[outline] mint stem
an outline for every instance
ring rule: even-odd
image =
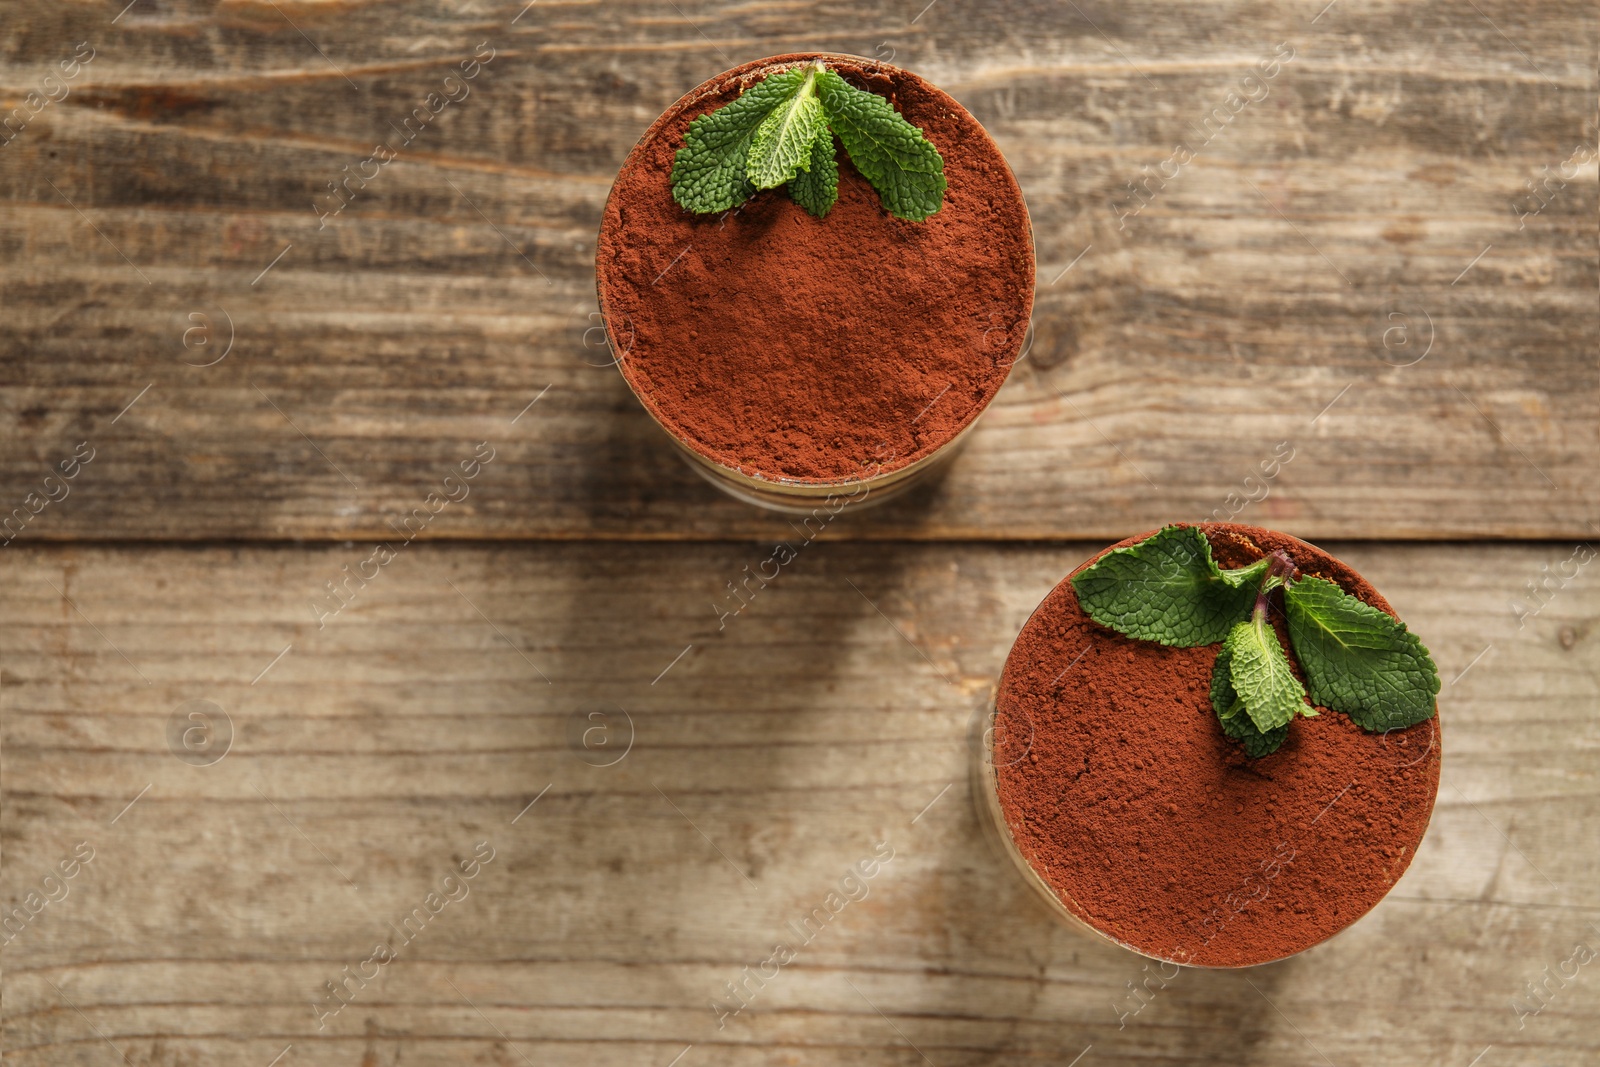
[[[1253,613],[1258,622],[1265,617],[1268,607],[1268,598],[1271,591],[1283,585],[1295,573],[1296,565],[1290,556],[1284,551],[1280,549],[1273,552],[1271,556],[1271,564],[1258,592]]]

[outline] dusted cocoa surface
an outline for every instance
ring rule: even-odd
[[[1217,646],[1181,650],[1130,639],[1096,624],[1080,610],[1069,581],[1061,582],[1030,617],[1007,659],[998,693],[994,759],[1004,818],[1020,851],[1074,914],[1110,937],[1146,954],[1196,965],[1239,966],[1279,959],[1324,940],[1372,908],[1404,872],[1426,830],[1438,785],[1440,754],[1438,718],[1386,736],[1367,734],[1340,712],[1296,719],[1280,751],[1255,761],[1224,736],[1209,703],[1209,681]],[[1220,565],[1235,568],[1282,547],[1304,572],[1327,578],[1362,600],[1392,614],[1389,604],[1354,571],[1302,541],[1251,526],[1204,524]]]
[[[907,71],[855,57],[809,53],[775,57],[736,68],[696,88],[661,116],[629,155],[608,198],[595,258],[599,299],[625,377],[658,420],[698,453],[747,475],[794,481],[835,482],[898,469],[932,453],[969,425],[999,390],[1024,341],[1032,305],[1034,262],[1031,230],[1020,190],[1001,154],[977,121],[949,96]],[[856,86],[885,95],[943,154],[948,187],[942,209],[922,223],[893,218],[836,144],[840,166],[839,201],[823,220],[812,218],[781,189],[763,192],[725,216],[695,216],[673,201],[669,181],[673,158],[692,119],[724,105],[766,74],[819,58]]]

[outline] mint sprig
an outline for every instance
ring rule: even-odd
[[[1134,545],[1111,551],[1072,580],[1081,607],[1097,622],[1130,637],[1180,647],[1221,644],[1213,669],[1210,698],[1222,729],[1253,758],[1278,750],[1295,716],[1314,716],[1318,706],[1342,712],[1370,733],[1412,726],[1433,716],[1441,682],[1425,646],[1401,623],[1322,578],[1308,575],[1295,580],[1295,563],[1282,551],[1242,568],[1224,570],[1215,563],[1208,540],[1199,528],[1170,526]],[[1310,688],[1309,697],[1269,619],[1272,593],[1281,587],[1290,643]]]
[[[885,98],[857,88],[820,62],[769,75],[727,105],[693,120],[675,157],[671,180],[674,199],[687,210],[702,214],[727,211],[760,191],[787,184],[792,198],[814,217],[823,218],[837,200],[838,166],[834,145],[835,133],[856,168],[878,192],[883,206],[897,217],[920,221],[940,210],[946,188],[942,156],[917,127],[906,121]]]

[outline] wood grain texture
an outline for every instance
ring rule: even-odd
[[[481,440],[496,441],[502,459],[482,491],[429,527],[428,538],[772,538],[783,526],[713,493],[678,463],[595,342],[592,242],[612,175],[635,138],[678,94],[734,63],[803,47],[894,58],[950,90],[991,130],[1016,170],[1032,212],[1041,273],[1033,345],[942,487],[835,527],[839,536],[907,539],[1108,536],[1219,510],[1281,441],[1297,456],[1245,517],[1310,537],[1589,537],[1600,506],[1592,472],[1600,441],[1596,108],[1600,14],[1586,2],[1306,3],[742,3],[161,3],[7,6],[0,99],[15,108],[84,40],[95,58],[0,151],[0,289],[9,327],[0,338],[0,508],[14,509],[80,440],[98,450],[70,497],[29,521],[24,540],[375,537]],[[495,59],[325,227],[313,208],[466,59],[485,41]],[[1130,185],[1166,164],[1180,143],[1194,154],[1133,218]],[[1283,42],[1295,52],[1267,82],[1243,80]],[[1539,213],[1519,220],[1515,203],[1549,174]],[[1229,92],[1259,96],[1233,113]]]
[[[319,631],[308,604],[364,547],[14,547],[0,604],[6,907],[14,907],[80,841],[96,856],[5,948],[4,1053],[17,1065],[242,1063],[321,1064],[479,1063],[698,1064],[1066,1064],[1092,1045],[1082,1064],[1466,1064],[1491,1045],[1486,1063],[1589,1064],[1600,1051],[1600,987],[1591,965],[1520,1026],[1511,998],[1600,934],[1596,860],[1600,594],[1590,566],[1520,626],[1510,603],[1573,545],[1329,546],[1373,581],[1429,644],[1443,671],[1444,778],[1432,826],[1415,863],[1389,899],[1351,929],[1292,961],[1240,973],[1184,972],[1124,1020],[1141,961],[1057,927],[981,837],[967,784],[969,729],[1023,620],[1050,587],[1098,546],[811,545],[721,630],[711,602],[768,552],[762,545],[411,545]],[[310,1004],[346,965],[356,966],[482,840],[496,855],[323,1030]],[[895,858],[721,1030],[711,1005],[883,841]],[[169,719],[189,700],[214,700],[232,721],[232,749],[209,767],[183,764],[168,750]],[[595,709],[611,711],[611,748],[573,746]],[[621,707],[632,716],[632,750],[609,768],[579,758],[622,749]]]

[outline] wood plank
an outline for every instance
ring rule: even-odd
[[[79,40],[97,49],[78,79],[0,152],[0,291],[11,327],[0,341],[0,500],[13,509],[80,440],[97,452],[71,494],[30,521],[24,539],[373,538],[483,439],[500,457],[479,493],[429,526],[428,538],[781,537],[782,524],[717,496],[680,465],[594,343],[593,237],[610,180],[633,139],[682,91],[733,63],[803,46],[892,57],[943,84],[992,130],[1017,172],[1033,214],[1041,271],[1034,344],[945,483],[902,504],[839,524],[833,535],[885,539],[1103,537],[1222,509],[1282,441],[1296,457],[1247,516],[1311,537],[1583,537],[1600,514],[1591,468],[1599,447],[1595,125],[1600,14],[1588,2],[1298,5],[1138,4],[884,5],[697,3],[670,8],[629,3],[474,4],[457,11],[401,5],[135,5],[114,21],[109,7],[36,6],[14,13],[0,96],[14,107]],[[485,40],[497,51],[470,88],[324,228],[310,205]],[[1283,41],[1295,56],[1205,144],[1197,127]],[[1128,187],[1183,142],[1196,153],[1131,219]],[[1572,159],[1539,214],[1519,221],[1513,203]],[[183,347],[191,313],[209,317],[210,346]]]
[[[1096,546],[810,545],[721,630],[712,603],[767,547],[720,545],[411,545],[319,630],[311,599],[366,547],[14,546],[0,608],[5,854],[0,900],[13,907],[82,841],[95,857],[5,948],[4,1053],[16,1064],[114,1063],[185,1063],[298,1064],[433,1062],[679,1064],[1068,1062],[1137,1064],[1367,1062],[1465,1065],[1491,1045],[1488,1062],[1591,1063],[1600,1045],[1600,986],[1587,968],[1520,1028],[1510,1000],[1597,932],[1600,593],[1591,566],[1521,621],[1511,605],[1574,545],[1330,546],[1374,581],[1429,644],[1443,671],[1444,779],[1433,824],[1411,871],[1371,916],[1300,958],[1243,973],[1184,972],[1128,1019],[1128,984],[1146,978],[1137,958],[1059,929],[982,839],[966,782],[968,734],[1019,626],[1046,591]],[[854,902],[720,1030],[710,1004],[882,840],[896,855]],[[347,965],[356,965],[483,839],[496,855],[321,1031],[311,999]],[[173,710],[190,700],[214,700],[232,721],[231,750],[209,767],[179,762],[167,741]],[[587,710],[622,707],[633,717],[633,746],[612,766],[571,744]]]

